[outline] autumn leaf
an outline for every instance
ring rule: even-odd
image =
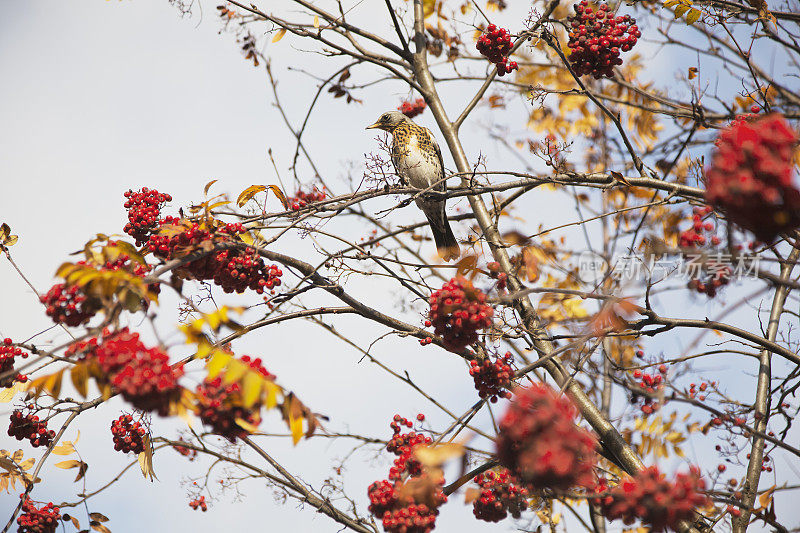
[[[283,28],[277,32],[273,38],[271,42],[276,43],[282,39],[285,35],[287,31],[285,28]]]
[[[242,207],[257,194],[260,192],[264,191],[268,188],[263,185],[251,185],[241,192],[238,197],[236,202],[238,207]]]

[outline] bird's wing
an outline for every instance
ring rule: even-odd
[[[446,191],[446,184],[443,179],[445,175],[445,172],[441,150],[432,132],[427,128],[423,128],[429,137],[430,141],[434,148],[437,157],[439,162],[439,170],[440,174],[437,178],[437,181],[441,181],[436,185],[435,190],[440,191]]]

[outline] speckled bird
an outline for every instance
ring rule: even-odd
[[[391,111],[382,114],[377,121],[365,129],[377,128],[389,132],[392,136],[391,159],[398,174],[405,184],[420,189],[428,189],[443,192],[447,189],[444,180],[444,169],[441,151],[432,133],[426,128],[419,126],[399,111]],[[430,225],[439,256],[447,262],[459,257],[460,253],[459,246],[453,234],[446,215],[445,200],[434,199],[423,194],[416,199],[416,203],[426,216]]]

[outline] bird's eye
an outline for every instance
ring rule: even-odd
[[[389,116],[386,114],[385,114],[381,116],[380,121],[383,122],[389,122]]]

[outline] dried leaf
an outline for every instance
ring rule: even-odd
[[[72,459],[74,460],[68,460],[53,464],[55,467],[63,469],[70,469],[79,467],[82,463],[81,461]]]
[[[461,457],[464,453],[464,449],[463,445],[456,443],[446,443],[433,446],[420,446],[416,448],[414,454],[423,466],[435,468],[441,467],[447,461],[457,457]]]
[[[152,482],[156,477],[153,468],[153,452],[150,439],[149,434],[145,434],[143,439],[144,451],[139,454],[138,459],[139,465],[145,479],[150,479]]]
[[[106,516],[101,513],[97,512],[90,512],[89,517],[94,521],[101,522],[101,523],[109,521],[110,520]]]
[[[217,182],[219,180],[215,179],[206,184],[204,187],[204,195],[207,195],[209,190],[213,184]]]
[[[247,188],[241,192],[237,199],[237,203],[238,207],[242,207],[258,193],[266,190],[266,187],[263,185],[252,185]]]
[[[90,521],[90,527],[96,531],[98,531],[102,533],[111,533],[111,531],[105,526],[96,521],[92,521],[91,523]]]
[[[81,463],[79,467],[79,471],[74,481],[76,482],[83,478],[89,467],[88,463],[82,462]]]

